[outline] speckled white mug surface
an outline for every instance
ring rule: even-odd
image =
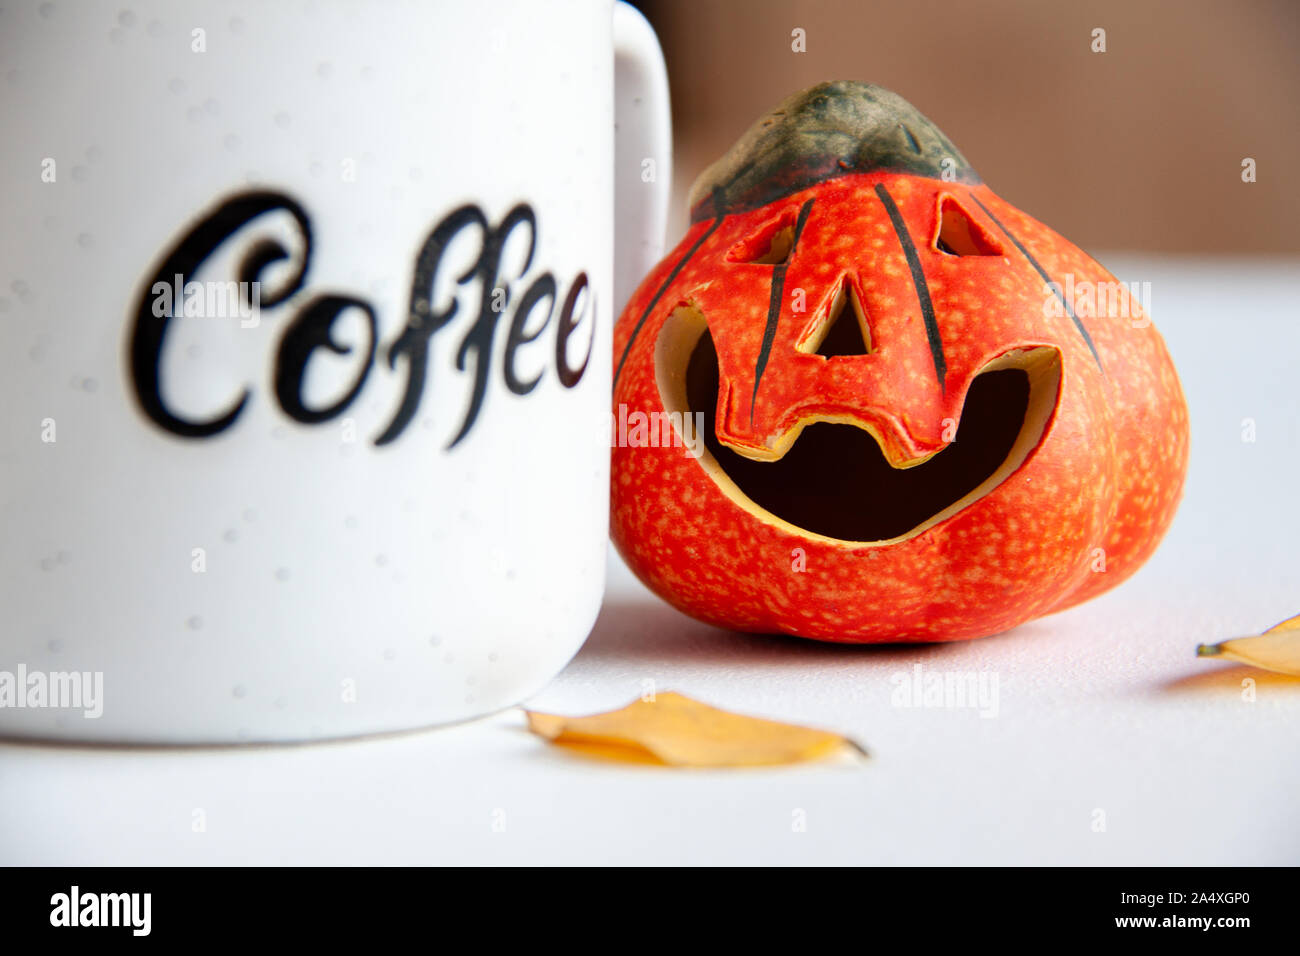
[[[667,90],[652,33],[635,12],[605,0],[562,2],[130,2],[112,5],[56,1],[8,4],[0,14],[0,175],[5,197],[0,250],[0,736],[167,743],[309,740],[459,721],[517,703],[557,674],[586,638],[601,602],[607,523],[611,328],[620,293],[614,287],[615,59],[637,89],[620,89],[619,148],[657,161],[661,174],[646,182],[639,163],[617,183],[642,196],[629,275],[654,263],[667,184]]]

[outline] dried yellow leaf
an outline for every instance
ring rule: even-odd
[[[691,767],[729,767],[775,765],[811,761],[850,751],[866,752],[839,734],[726,712],[670,691],[635,701],[620,710],[577,718],[528,711],[529,730],[553,742],[600,758]]]
[[[1204,657],[1222,657],[1252,666],[1280,673],[1300,676],[1300,614],[1278,624],[1258,636],[1236,638],[1212,645],[1198,645],[1197,655]]]

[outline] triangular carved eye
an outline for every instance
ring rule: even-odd
[[[798,347],[800,351],[820,355],[826,358],[869,354],[872,350],[870,329],[860,303],[850,281],[845,278],[831,303],[826,318],[820,322]]]
[[[1003,256],[1003,251],[999,244],[950,197],[944,197],[941,204],[934,245],[935,250],[952,256]]]
[[[732,247],[726,257],[729,262],[768,265],[779,265],[787,262],[793,247],[795,229],[798,213],[797,208],[790,208],[777,219],[767,223],[751,236]]]

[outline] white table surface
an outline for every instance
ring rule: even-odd
[[[575,714],[616,707],[640,695],[644,680],[735,710],[842,730],[865,743],[876,756],[866,763],[721,772],[598,763],[548,746],[525,732],[519,710],[457,727],[352,742],[281,748],[145,750],[0,744],[0,864],[455,863],[869,863],[1300,864],[1300,681],[1194,658],[1195,644],[1256,631],[1300,611],[1300,396],[1300,263],[1101,257],[1122,279],[1151,282],[1151,308],[1178,364],[1191,407],[1192,463],[1184,505],[1160,552],[1133,580],[1087,605],[982,641],[908,649],[829,647],[790,639],[736,635],[698,624],[656,601],[612,555],[606,605],[588,645],[532,706]],[[987,719],[972,710],[891,707],[891,676],[918,663],[935,670],[997,672],[999,714]],[[1256,679],[1256,701],[1242,700],[1242,678]],[[1256,422],[1255,443],[1241,440],[1246,417]],[[207,828],[193,831],[198,809]]]

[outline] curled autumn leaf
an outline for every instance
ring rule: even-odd
[[[1258,636],[1237,638],[1210,645],[1202,644],[1197,646],[1197,655],[1201,657],[1217,657],[1280,673],[1300,676],[1300,614],[1282,622]]]
[[[676,693],[661,693],[612,712],[579,717],[527,712],[530,731],[554,743],[600,758],[686,767],[731,767],[774,765],[813,761],[854,752],[865,757],[864,749],[839,734],[723,711]]]

